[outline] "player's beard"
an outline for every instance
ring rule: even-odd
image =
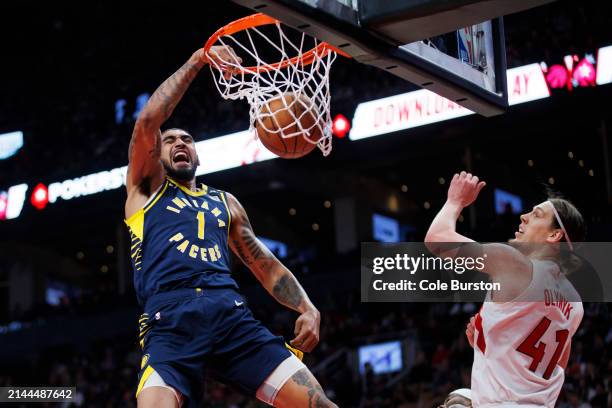
[[[197,166],[192,165],[188,168],[184,168],[176,169],[166,163],[162,161],[164,167],[168,176],[174,179],[182,181],[191,181],[195,176]]]

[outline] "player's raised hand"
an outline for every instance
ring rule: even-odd
[[[472,316],[466,327],[466,329],[465,333],[469,343],[472,348],[474,347],[474,343],[475,325],[475,316]]]
[[[463,171],[459,174],[455,174],[450,184],[448,192],[448,201],[457,204],[464,208],[473,203],[482,189],[487,184],[483,181],[481,181],[470,173]]]
[[[299,317],[296,321],[294,333],[296,337],[290,341],[291,346],[303,351],[308,352],[312,351],[319,341],[320,313],[312,311],[307,311],[299,316]]]
[[[238,72],[239,72],[239,67],[242,62],[242,60],[230,46],[213,46],[207,51],[199,50],[197,51],[202,51],[202,57],[205,62],[212,63],[215,67],[224,71],[224,77],[227,79]]]

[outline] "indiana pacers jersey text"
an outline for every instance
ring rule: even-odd
[[[125,221],[131,236],[131,257],[134,270],[134,284],[139,303],[143,306],[149,297],[155,294],[181,288],[231,287],[238,288],[230,273],[230,257],[227,243],[231,217],[224,192],[201,184],[201,191],[194,192],[167,177],[159,189],[150,199],[145,206]]]

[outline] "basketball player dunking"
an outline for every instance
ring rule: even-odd
[[[197,50],[184,65],[157,89],[139,115],[130,143],[125,216],[132,240],[131,249],[135,289],[144,312],[140,319],[140,341],[143,353],[137,393],[138,407],[177,407],[184,404],[199,408],[205,369],[217,378],[271,405],[279,407],[336,407],[326,397],[317,381],[296,355],[302,356],[301,350],[310,351],[318,344],[320,315],[292,273],[256,238],[244,209],[231,194],[195,182],[195,174],[199,161],[192,136],[182,129],[160,130],[201,68],[209,62],[202,50]],[[295,325],[296,338],[290,342],[296,349],[285,344],[282,338],[273,336],[251,313],[237,289],[237,285],[230,273],[230,256],[228,246],[246,264],[269,293],[280,303],[300,313]],[[215,47],[208,54],[218,62],[238,59],[229,47]]]
[[[568,256],[560,252],[560,242],[564,242],[572,250],[572,242],[583,241],[585,231],[583,218],[577,209],[565,199],[549,199],[534,207],[529,213],[521,215],[518,230],[510,244],[489,244],[469,246],[471,251],[486,255],[483,272],[487,273],[492,281],[501,283],[501,290],[494,293],[489,292],[480,312],[473,319],[467,333],[474,350],[471,384],[473,406],[478,407],[554,407],[564,381],[564,369],[569,359],[571,342],[584,314],[580,297],[564,275],[563,257]],[[485,183],[468,173],[463,172],[454,176],[449,188],[447,201],[433,221],[426,237],[429,248],[436,248],[435,243],[452,242],[475,242],[456,232],[456,222],[462,210],[474,202]],[[444,251],[444,256],[456,256],[457,252]]]

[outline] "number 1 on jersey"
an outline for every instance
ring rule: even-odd
[[[197,214],[198,226],[198,230],[197,235],[198,233],[198,238],[202,240],[204,239],[204,235],[205,221],[204,212],[200,211],[199,210]]]

